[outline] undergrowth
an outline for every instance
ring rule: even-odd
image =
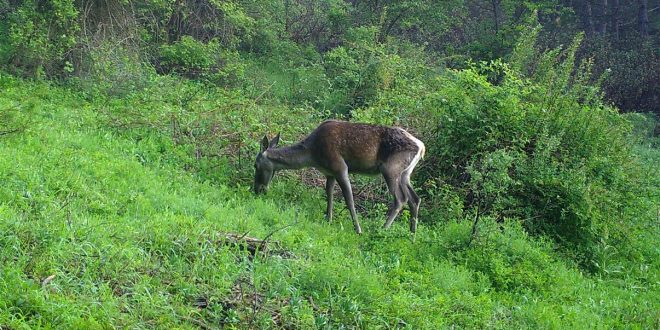
[[[303,186],[297,178],[278,176],[268,196],[254,197],[249,190],[251,159],[258,135],[282,129],[291,143],[317,120],[304,105],[289,112],[272,110],[279,105],[249,101],[227,91],[207,91],[212,97],[199,97],[204,92],[185,85],[154,86],[152,91],[121,99],[90,99],[76,92],[38,82],[28,82],[1,75],[0,109],[7,118],[1,129],[9,132],[0,138],[0,328],[18,329],[41,328],[398,328],[658,328],[658,250],[648,242],[657,241],[657,223],[647,223],[647,236],[639,238],[639,249],[602,248],[601,272],[588,274],[547,236],[531,236],[517,219],[483,217],[478,236],[471,240],[472,213],[444,211],[448,220],[424,222],[416,236],[411,236],[401,219],[388,231],[381,231],[382,214],[374,212],[364,219],[365,235],[354,235],[345,211],[338,212],[334,223],[323,221],[324,202],[322,190]],[[657,149],[639,146],[639,160],[650,176],[639,179],[639,203],[657,203]],[[286,250],[287,254],[249,253],[243,246],[224,243],[225,233],[261,238]]]

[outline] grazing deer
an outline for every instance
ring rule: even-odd
[[[384,228],[389,228],[407,201],[412,215],[410,221],[410,231],[414,233],[416,229],[420,199],[413,189],[410,180],[411,173],[426,151],[422,142],[403,129],[390,127],[352,123],[334,120],[324,122],[302,141],[290,146],[278,148],[279,134],[270,142],[265,135],[261,143],[261,148],[255,162],[255,174],[254,191],[258,194],[265,192],[275,172],[279,170],[313,167],[322,172],[326,177],[327,210],[326,217],[331,222],[333,214],[333,191],[335,183],[339,183],[347,206],[350,212],[356,233],[361,234],[361,229],[356,214],[351,186],[348,173],[375,174],[382,174],[394,199],[389,207]]]

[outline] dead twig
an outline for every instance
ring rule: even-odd
[[[225,233],[219,241],[220,244],[235,247],[239,249],[248,251],[250,258],[253,258],[260,253],[264,255],[277,255],[284,258],[289,258],[294,257],[293,253],[282,248],[279,242],[275,241],[268,243],[268,239],[276,232],[284,229],[293,225],[291,224],[275,230],[262,240],[254,237],[247,236],[247,232],[242,235],[231,233]]]

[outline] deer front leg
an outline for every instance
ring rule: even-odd
[[[357,234],[361,234],[361,228],[356,214],[352,192],[352,190],[348,174],[348,170],[346,167],[337,178],[337,180],[342,190],[343,195],[348,208],[351,214],[352,220],[353,220],[354,228]]]
[[[327,176],[326,187],[325,186],[326,193],[327,205],[326,218],[328,222],[331,222],[333,217],[333,200],[334,194],[333,194],[336,181],[335,177]]]

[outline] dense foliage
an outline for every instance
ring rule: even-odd
[[[543,48],[553,48],[568,43],[579,32],[587,33],[587,39],[578,56],[595,59],[593,68],[597,75],[609,72],[604,88],[608,100],[626,111],[643,111],[659,113],[660,56],[658,52],[659,11],[645,0],[601,0],[595,1],[528,0],[524,1],[504,0],[435,1],[417,0],[359,0],[187,1],[123,1],[110,3],[102,1],[45,0],[13,1],[2,0],[0,4],[0,64],[5,70],[26,76],[75,77],[94,79],[100,66],[122,71],[136,71],[135,61],[163,72],[175,72],[191,77],[205,76],[210,70],[216,83],[241,74],[237,51],[271,57],[282,56],[290,61],[291,44],[311,47],[322,54],[339,52],[336,47],[350,45],[356,28],[370,27],[377,42],[405,41],[427,50],[437,63],[444,63],[454,67],[464,67],[465,59],[488,60],[511,57],[518,37],[528,29],[524,23],[532,12],[537,12],[542,28],[538,44]],[[127,77],[136,78],[129,72],[115,76],[120,81]],[[363,105],[361,100],[348,100],[351,106]],[[348,101],[338,97],[337,102]]]
[[[576,2],[551,1],[353,1],[331,0],[238,1],[127,1],[113,2],[58,0],[0,1],[0,136],[0,328],[203,327],[278,328],[423,328],[456,327],[477,328],[658,327],[660,256],[657,246],[660,179],[657,118],[651,113],[619,113],[637,111],[658,112],[657,12],[644,1]],[[327,117],[405,127],[425,142],[428,153],[413,177],[422,199],[420,232],[411,238],[406,232],[406,210],[390,231],[378,230],[387,205],[385,188],[379,178],[353,177],[360,215],[367,218],[364,237],[353,235],[344,212],[336,212],[336,223],[323,223],[323,177],[313,171],[279,173],[270,195],[256,198],[250,194],[254,156],[262,134],[282,133],[282,144],[294,143]],[[226,233],[267,239],[256,253],[243,244],[227,244]]]

